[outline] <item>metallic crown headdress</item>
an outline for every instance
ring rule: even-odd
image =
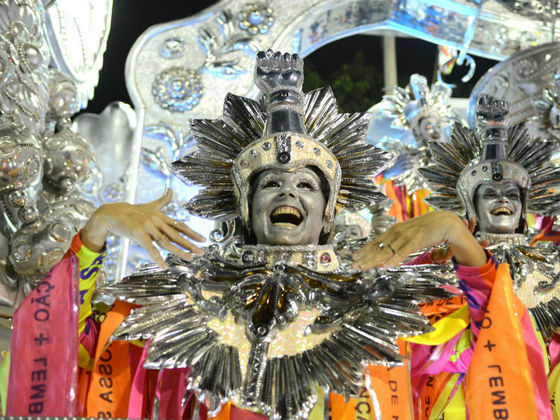
[[[478,132],[458,124],[454,125],[449,143],[430,143],[432,162],[428,167],[418,169],[431,187],[432,193],[425,199],[431,206],[443,210],[449,210],[466,215],[470,218],[475,216],[473,199],[477,187],[484,183],[491,182],[514,181],[521,189],[523,201],[523,214],[530,212],[541,214],[556,214],[560,209],[560,194],[551,193],[551,188],[560,185],[560,170],[549,164],[552,153],[551,143],[533,141],[522,123],[507,128],[507,118],[508,108],[506,102],[484,95],[478,98],[477,111]]]
[[[200,119],[191,121],[191,129],[199,150],[189,154],[172,164],[172,168],[177,176],[184,181],[204,187],[185,207],[195,215],[222,220],[228,220],[240,215],[245,225],[249,223],[249,210],[248,197],[251,179],[258,173],[267,169],[290,169],[303,166],[314,166],[324,174],[330,188],[325,214],[326,220],[332,223],[335,212],[345,208],[357,210],[385,198],[371,178],[391,163],[392,155],[365,142],[369,122],[371,115],[367,113],[342,114],[338,112],[336,100],[330,88],[322,88],[303,95],[301,91],[303,64],[297,55],[274,53],[270,50],[257,55],[257,84],[262,71],[274,71],[280,74],[299,73],[300,83],[285,84],[275,89],[259,101],[231,94],[225,97],[223,119]],[[271,114],[292,113],[292,117],[284,118],[283,124],[271,124]],[[300,128],[290,120],[294,115],[302,121]],[[287,81],[288,77],[278,78]]]
[[[446,137],[443,133],[443,125],[449,127],[452,121],[461,121],[460,117],[453,109],[449,103],[452,92],[450,86],[437,82],[430,87],[425,76],[413,73],[407,86],[403,88],[395,86],[391,95],[384,95],[380,104],[388,115],[394,118],[393,123],[396,127],[410,129],[413,133],[416,143],[415,147],[425,146],[428,141],[445,141]],[[420,127],[418,123],[425,117],[437,118],[442,127],[424,127]]]

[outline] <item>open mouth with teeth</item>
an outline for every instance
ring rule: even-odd
[[[506,207],[499,207],[491,211],[491,214],[495,216],[509,216],[513,214],[513,211],[510,209]]]
[[[280,206],[273,210],[272,214],[269,216],[273,226],[277,227],[290,228],[296,228],[302,223],[304,218],[301,213],[297,208],[289,206]]]

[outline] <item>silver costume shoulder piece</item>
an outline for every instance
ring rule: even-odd
[[[558,249],[550,243],[544,245],[540,243],[533,247],[529,245],[526,234],[478,234],[479,239],[490,240],[490,245],[487,249],[501,262],[508,263],[513,282],[515,293],[532,314],[538,329],[547,343],[552,339],[554,335],[560,333],[560,279],[559,275],[560,269],[560,259],[558,255]]]
[[[529,135],[523,123],[508,128],[505,119],[507,108],[503,101],[490,100],[486,95],[479,102],[479,116],[483,122],[478,132],[458,124],[454,124],[449,144],[445,144],[434,142],[430,143],[431,163],[427,167],[418,169],[430,186],[432,193],[425,199],[431,206],[443,210],[450,210],[470,218],[475,216],[473,199],[476,189],[480,184],[492,181],[512,180],[518,184],[523,194],[523,214],[530,212],[538,214],[554,215],[560,211],[560,194],[550,193],[553,187],[560,185],[560,170],[548,164],[552,154],[552,144],[544,142],[534,142]]]

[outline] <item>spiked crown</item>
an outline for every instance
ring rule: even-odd
[[[425,199],[431,206],[443,210],[450,210],[470,218],[476,215],[473,201],[476,188],[483,183],[514,181],[520,188],[523,200],[523,215],[528,212],[551,215],[558,213],[560,209],[560,194],[553,193],[552,189],[560,184],[560,170],[549,164],[553,149],[551,143],[532,141],[523,123],[507,127],[507,103],[484,95],[479,98],[477,114],[478,130],[476,131],[455,123],[452,130],[450,143],[429,143],[432,161],[428,167],[418,169],[431,187],[432,193]]]
[[[267,129],[267,121],[271,109],[270,98],[266,97],[259,101],[229,93],[226,97],[222,119],[196,119],[191,121],[192,134],[197,143],[198,150],[185,156],[171,165],[175,174],[182,180],[202,187],[202,191],[186,205],[187,210],[196,215],[219,220],[227,220],[240,216],[247,227],[249,220],[249,202],[250,184],[255,175],[264,170],[276,168],[289,170],[297,167],[314,166],[322,172],[329,185],[329,195],[325,211],[325,219],[332,224],[336,212],[345,208],[355,210],[371,205],[384,198],[372,178],[391,163],[392,155],[365,142],[366,135],[371,115],[367,113],[339,113],[336,100],[330,88],[322,88],[304,95],[300,92],[294,92],[302,98],[300,110],[305,133],[283,130],[275,133]],[[279,105],[290,108],[291,104]]]

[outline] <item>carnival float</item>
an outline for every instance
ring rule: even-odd
[[[1,413],[10,416],[261,419],[370,418],[556,418],[560,413],[560,340],[560,264],[556,218],[560,210],[560,35],[556,32],[557,2],[545,0],[344,0],[221,0],[197,14],[148,28],[129,51],[124,77],[132,103],[110,102],[101,114],[83,113],[95,93],[111,26],[112,0],[0,0],[0,176],[1,230],[0,289]],[[303,92],[304,58],[329,43],[358,34],[376,35],[383,38],[385,94],[365,112],[342,113],[330,87]],[[207,238],[200,255],[188,258],[170,254],[162,265],[140,244],[110,231],[104,250],[88,251],[78,236],[98,209],[115,203],[153,203],[170,188],[175,194],[164,205],[166,231],[150,237],[161,252],[169,248],[170,230],[190,226]],[[454,214],[464,219],[475,239],[483,245],[487,264],[473,267],[451,259],[458,248],[446,234],[418,249],[408,249],[404,232],[420,232],[439,216],[459,233]],[[395,37],[415,37],[440,46],[438,76],[413,74],[404,86],[397,86]],[[468,66],[471,78],[479,56],[498,62],[476,84],[469,98],[454,98],[452,86],[441,78],[449,61]],[[370,267],[367,252],[385,253],[385,260]],[[271,208],[272,193],[292,197]]]

